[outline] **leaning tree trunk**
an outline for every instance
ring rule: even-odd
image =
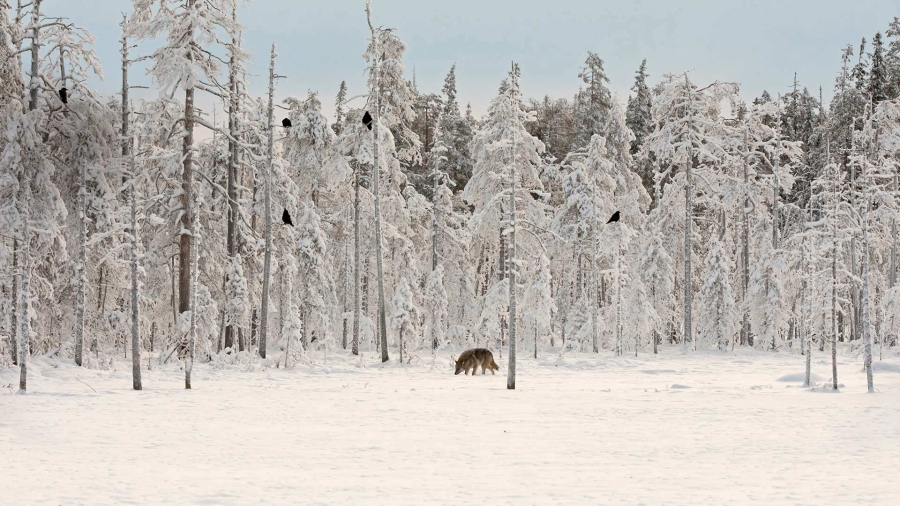
[[[269,292],[271,264],[272,244],[271,188],[272,169],[274,149],[274,125],[273,121],[274,105],[275,57],[276,59],[275,45],[273,42],[271,49],[269,76],[268,114],[267,118],[268,140],[265,188],[265,246],[262,295],[261,311],[258,343],[259,357],[266,358],[268,315]]]

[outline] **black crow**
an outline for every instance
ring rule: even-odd
[[[59,90],[59,95],[60,99],[63,104],[67,104],[67,89],[64,87]]]
[[[618,211],[616,211],[612,216],[607,223],[607,224],[615,222],[618,222],[620,218],[620,212]]]
[[[362,119],[363,124],[371,131],[372,129],[372,123],[373,119],[369,112],[367,111],[366,110]]]
[[[293,227],[294,226],[291,219],[290,215],[287,209],[284,209],[282,217],[282,220],[285,225],[289,225]]]
[[[292,123],[290,119],[286,118],[284,118],[282,122],[282,126],[285,128],[290,128],[292,127]]]

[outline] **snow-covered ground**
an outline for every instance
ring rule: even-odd
[[[184,391],[178,364],[144,371],[144,392],[131,391],[130,364],[120,361],[115,371],[77,369],[72,363],[41,358],[31,362],[28,396],[13,395],[18,373],[10,368],[0,372],[0,505],[113,504],[554,504],[896,504],[900,493],[896,473],[900,449],[900,355],[892,353],[876,364],[876,394],[867,394],[861,357],[842,352],[839,364],[841,391],[802,388],[803,357],[787,354],[698,352],[690,355],[675,347],[658,356],[615,358],[608,354],[519,359],[517,391],[505,390],[506,360],[497,358],[502,374],[473,377],[453,376],[448,354],[439,358],[436,366],[381,366],[370,353],[359,367],[346,355],[315,356],[315,365],[284,369],[194,366],[194,390]],[[830,377],[829,357],[819,354],[812,363],[821,385]]]

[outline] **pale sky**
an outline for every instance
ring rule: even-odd
[[[522,67],[522,86],[525,97],[571,97],[580,85],[577,75],[589,49],[603,57],[613,91],[626,98],[641,60],[647,57],[651,84],[659,81],[663,73],[690,70],[698,84],[717,80],[741,82],[743,97],[750,99],[767,89],[773,94],[788,92],[795,70],[802,85],[816,93],[822,84],[827,102],[840,64],[840,50],[850,42],[856,49],[862,36],[870,40],[876,31],[884,32],[894,16],[900,16],[900,0],[457,0],[447,1],[373,0],[374,23],[394,28],[408,47],[405,59],[409,78],[415,68],[419,90],[440,93],[444,76],[455,61],[457,65],[458,99],[462,106],[471,101],[477,116],[484,113],[512,59]],[[265,93],[269,46],[274,41],[278,48],[277,72],[288,77],[279,83],[278,96],[305,96],[307,90],[319,90],[326,114],[332,115],[334,96],[342,79],[347,81],[351,95],[363,93],[365,63],[361,58],[368,34],[363,0],[256,0],[238,13],[245,27],[245,46],[253,55],[251,90],[255,95]],[[97,48],[106,69],[106,80],[96,87],[111,94],[119,88],[118,40],[121,11],[130,11],[130,0],[44,0],[47,15],[64,15],[98,36]],[[133,71],[133,84],[152,85],[149,77]]]

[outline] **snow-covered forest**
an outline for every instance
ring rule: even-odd
[[[656,354],[663,347],[728,352],[742,347],[766,353],[829,357],[832,388],[838,388],[837,350],[863,353],[870,392],[873,388],[872,362],[898,344],[900,309],[898,275],[898,175],[900,156],[900,20],[885,20],[884,32],[842,51],[830,103],[796,81],[791,90],[747,99],[734,82],[697,82],[689,72],[654,75],[663,62],[639,61],[628,99],[611,94],[602,53],[586,52],[575,97],[523,97],[520,85],[529,73],[512,62],[485,116],[477,118],[457,91],[455,67],[448,69],[442,90],[419,90],[404,63],[404,37],[368,5],[353,22],[368,24],[371,35],[358,63],[368,77],[365,90],[339,85],[334,117],[326,117],[318,94],[274,100],[280,78],[277,50],[252,56],[243,49],[238,0],[133,0],[121,23],[121,61],[101,63],[93,50],[97,40],[73,20],[59,18],[39,0],[26,3],[0,0],[0,295],[0,368],[18,368],[20,392],[27,392],[29,360],[51,356],[90,369],[111,369],[117,360],[131,360],[133,388],[142,389],[141,371],[179,363],[189,389],[194,367],[254,366],[289,368],[332,354],[367,355],[405,364],[431,366],[438,355],[483,346],[505,361],[508,387],[515,388],[516,358],[575,353]],[[249,93],[246,67],[251,58],[268,62],[268,93]],[[121,83],[121,93],[109,97],[90,88],[96,75]],[[131,98],[136,79],[153,87],[152,99]],[[213,97],[217,112],[197,108],[199,96]],[[129,71],[137,61],[149,64],[148,77]]]

